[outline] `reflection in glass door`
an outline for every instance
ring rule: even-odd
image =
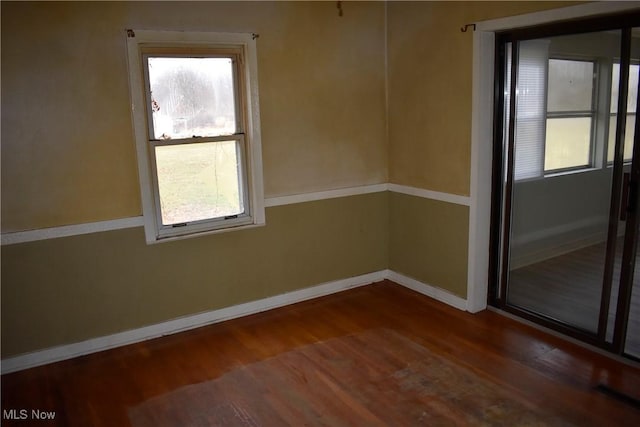
[[[640,319],[640,296],[636,290],[630,298],[630,291],[637,287],[635,276],[636,256],[629,254],[629,260],[634,259],[633,263],[628,261],[630,270],[628,275],[626,291],[620,294],[621,277],[625,245],[624,235],[628,235],[629,241],[626,246],[628,251],[636,252],[637,238],[637,226],[634,226],[636,218],[629,218],[625,204],[633,203],[629,196],[630,189],[629,182],[632,171],[632,160],[634,156],[634,145],[640,69],[638,62],[640,55],[640,44],[637,37],[631,37],[630,50],[631,61],[627,66],[628,81],[627,90],[625,96],[619,97],[621,70],[620,60],[616,60],[613,64],[612,72],[610,118],[610,128],[614,129],[618,121],[618,103],[626,101],[626,113],[623,138],[621,138],[623,166],[623,183],[620,196],[621,200],[621,207],[619,229],[615,243],[615,249],[610,249],[615,252],[612,270],[611,292],[609,300],[606,333],[606,342],[613,345],[617,313],[621,313],[617,322],[623,330],[627,327],[626,352],[640,358],[640,334],[636,333]],[[607,158],[609,162],[613,162],[615,142],[615,133],[611,132],[609,136],[609,146]],[[617,340],[622,341],[623,331],[619,331]],[[629,206],[631,211],[637,211],[637,206]],[[622,310],[617,309],[620,303]],[[632,34],[638,31],[632,29]]]
[[[625,143],[625,159],[627,146],[631,145],[632,161],[629,173],[629,180],[623,200],[628,205],[627,209],[629,213],[626,217],[624,248],[622,262],[625,267],[621,271],[618,297],[615,312],[615,326],[613,338],[613,346],[623,348],[625,353],[640,360],[640,286],[637,249],[640,223],[640,199],[639,195],[640,171],[640,124],[637,120],[638,96],[640,77],[640,28],[632,28],[630,42],[630,62],[628,66],[629,82],[627,96]]]
[[[516,90],[513,179],[511,201],[511,236],[507,303],[594,334],[598,329],[608,230],[612,177],[612,169],[604,159],[607,139],[603,138],[605,131],[615,133],[615,129],[600,129],[609,125],[608,109],[607,97],[611,99],[609,91],[614,58],[619,57],[620,31],[592,33],[528,40],[519,43]],[[606,53],[610,61],[602,61]]]
[[[634,147],[640,55],[640,30],[615,29],[557,36],[552,33],[533,38],[530,33],[503,36],[499,44],[501,59],[499,83],[504,89],[504,96],[497,100],[498,144],[501,172],[493,182],[499,206],[494,205],[494,215],[499,221],[497,244],[493,246],[498,253],[496,303],[502,308],[610,350],[640,358],[640,291],[634,277],[638,228],[638,189],[640,181],[640,147]]]

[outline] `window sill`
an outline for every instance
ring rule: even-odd
[[[597,171],[605,168],[592,167],[588,167],[590,168],[585,168],[566,170],[548,173],[544,174],[543,178],[552,178],[561,176],[577,174],[581,173]]]
[[[554,172],[545,174],[541,176],[519,179],[514,181],[514,183],[522,183],[540,181],[540,180],[557,178],[559,177],[578,174],[598,171],[605,170],[605,167],[600,168],[598,167],[590,167],[588,168],[576,169]]]
[[[154,240],[147,240],[147,244],[155,244],[195,238],[211,235],[224,233],[229,232],[247,230],[266,226],[266,222],[263,222],[246,224],[230,227],[201,231],[195,231],[191,233],[180,235],[171,236],[159,237]]]

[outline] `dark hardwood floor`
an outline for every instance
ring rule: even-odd
[[[605,243],[600,243],[513,270],[510,274],[507,300],[511,304],[549,317],[593,333],[597,332],[604,271]],[[640,359],[640,251],[637,256],[631,298],[625,352]],[[613,283],[611,293],[607,327],[607,339],[610,343],[613,338],[613,327],[615,321],[621,265],[623,239],[619,239],[613,271]]]
[[[553,425],[640,426],[640,387],[640,368],[614,360],[487,310],[474,315],[457,310],[387,281],[179,334],[2,376],[3,425],[118,426],[141,425],[141,412],[163,411],[162,425],[223,425],[232,417],[238,425],[466,425],[465,411],[485,405],[474,390],[492,390],[514,399],[530,413],[552,413]],[[194,412],[209,405],[206,399],[226,391],[246,406],[219,404],[208,418],[185,422],[185,412],[196,418]],[[407,383],[406,372],[425,373],[426,365],[419,369],[422,357],[436,361],[444,379],[436,384],[427,378]],[[55,411],[54,421],[9,420],[7,415],[34,410]],[[400,402],[404,407],[425,408],[421,413],[394,412],[390,402]],[[285,382],[272,368],[292,377],[293,384]],[[310,404],[314,419],[298,409]],[[304,402],[305,396],[320,396],[321,402]],[[447,390],[448,395],[437,401],[436,390]],[[615,391],[607,394],[597,390],[599,385]],[[431,411],[440,411],[439,418],[428,418]],[[449,384],[446,378],[457,375],[458,380]],[[472,392],[452,393],[469,386]],[[290,390],[282,390],[278,384],[289,384]],[[431,395],[424,394],[425,387],[430,387]],[[174,400],[161,400],[172,395]]]

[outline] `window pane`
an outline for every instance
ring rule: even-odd
[[[631,64],[629,71],[629,84],[628,88],[627,111],[629,113],[631,112],[636,113],[636,106],[638,83],[640,68],[640,66],[636,64]],[[620,70],[620,63],[613,63],[612,76],[611,99],[611,113],[617,113],[618,96],[619,92]]]
[[[635,114],[629,114],[626,121],[624,145],[624,161],[630,161],[632,157],[633,147],[633,143],[635,128]],[[615,147],[615,136],[617,115],[610,116],[607,162],[613,162],[613,155]]]
[[[591,118],[555,118],[547,119],[545,154],[545,171],[585,166],[590,165]]]
[[[240,214],[244,212],[242,193],[240,189],[239,163],[237,141],[228,141],[155,147],[162,220],[163,225],[182,223]]]
[[[518,59],[518,68],[516,90],[515,136],[514,141],[515,150],[514,177],[517,180],[542,176],[544,160],[544,144],[546,113],[545,109],[546,89],[546,74],[548,59],[549,42],[545,40],[528,40],[520,43]]]
[[[549,59],[548,87],[548,104],[547,111],[552,112],[581,111],[591,111],[592,107],[593,80],[594,74],[594,66],[593,62],[570,60]]]
[[[230,58],[152,57],[148,57],[148,64],[154,139],[190,138],[196,136],[210,136],[229,135],[236,132],[236,120],[232,62]]]

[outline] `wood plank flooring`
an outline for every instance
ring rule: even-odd
[[[604,270],[605,243],[601,243],[513,270],[510,274],[507,299],[510,304],[536,312],[594,333],[597,332]],[[627,353],[640,358],[640,251],[636,259],[636,265],[631,298],[626,344],[625,348]],[[619,239],[614,263],[613,282],[607,328],[607,340],[611,343],[616,312],[623,240]]]
[[[264,387],[258,368],[303,357],[317,370],[324,372],[328,358],[313,356],[320,350],[340,353],[340,345],[317,346],[346,339],[367,344],[365,338],[383,329],[398,342],[408,342],[420,347],[409,352],[394,343],[383,350],[400,366],[408,354],[431,354],[518,398],[534,411],[551,412],[569,425],[640,425],[640,409],[594,389],[601,384],[640,401],[640,368],[613,360],[489,311],[473,315],[454,309],[388,281],[175,335],[2,376],[2,395],[3,425],[132,426],[131,411],[164,396],[225,378],[229,381],[239,369],[244,369],[247,386],[237,387],[238,399],[251,403],[252,385]],[[338,419],[315,419],[313,423],[306,419],[286,418],[289,425],[429,425],[423,418],[395,417],[388,411],[381,415],[356,405],[354,393],[372,385],[363,383],[362,376],[352,375],[349,381],[356,381],[351,388],[337,388],[334,382],[326,382],[329,392],[323,392],[325,407],[353,407],[352,411],[341,411]],[[193,393],[163,416],[164,425],[185,426],[184,414],[206,406],[205,393]],[[367,396],[372,406],[385,407],[388,399],[400,398],[418,402],[420,397],[410,388],[384,389]],[[19,415],[21,410],[55,411],[54,421],[6,420],[10,410]],[[259,403],[281,414],[291,414],[295,402],[265,399]],[[237,416],[245,416],[235,405],[220,406],[220,420],[210,419],[199,425],[214,425],[232,412]],[[366,367],[373,359],[351,346],[350,357]],[[475,404],[470,398],[455,398],[460,414]],[[261,421],[259,415],[240,425],[276,425],[281,423]],[[307,395],[294,388],[287,392],[293,399]],[[458,425],[465,425],[465,418],[448,418]],[[287,362],[289,370],[296,367]]]

